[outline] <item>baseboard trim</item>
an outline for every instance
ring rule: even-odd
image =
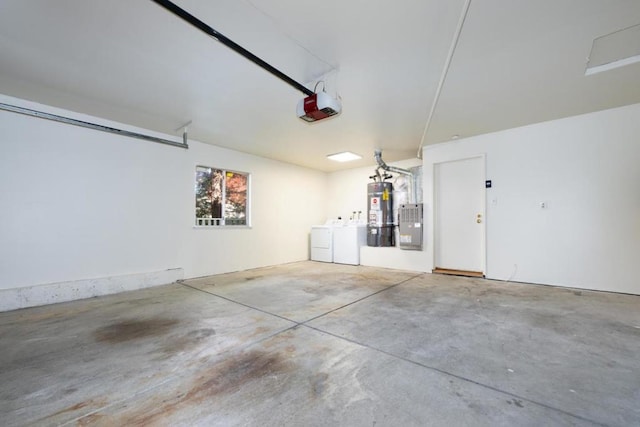
[[[0,312],[83,299],[141,289],[175,282],[184,278],[184,272],[182,268],[174,268],[160,271],[81,280],[38,285],[12,289],[0,290]]]

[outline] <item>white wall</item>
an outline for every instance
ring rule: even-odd
[[[324,221],[325,209],[320,195],[326,192],[327,174],[193,141],[188,150],[91,130],[0,110],[0,289],[14,289],[43,284],[78,281],[97,278],[110,278],[182,268],[187,278],[308,259],[308,232],[312,224]],[[251,173],[251,201],[252,229],[194,229],[194,173],[198,163]],[[1,102],[152,134],[148,131],[0,95]],[[160,135],[178,140],[175,136]]]
[[[640,283],[636,271],[640,256],[640,104],[588,114],[425,147],[423,156],[425,237],[424,252],[404,251],[394,248],[362,248],[362,264],[429,272],[434,268],[433,235],[433,165],[440,162],[482,155],[486,156],[486,178],[492,180],[493,187],[486,192],[486,274],[488,278],[640,294]],[[344,215],[355,209],[366,209],[366,186],[371,170],[367,168],[330,173],[329,178],[328,216]],[[396,164],[406,167],[414,166],[415,159]],[[547,202],[548,209],[540,209],[539,202]]]
[[[366,212],[366,185],[374,168],[363,168],[326,174],[193,141],[187,150],[0,111],[0,300],[8,301],[0,310],[100,294],[100,288],[109,292],[162,283],[180,277],[194,277],[308,259],[308,234],[310,226],[338,216],[347,218],[353,210]],[[362,264],[425,271],[433,269],[433,163],[485,153],[488,178],[494,182],[487,194],[487,277],[640,294],[640,281],[634,276],[640,253],[640,104],[631,106],[523,127],[424,148],[425,251],[403,251],[397,248],[362,248]],[[252,229],[194,229],[193,173],[197,163],[252,173]],[[0,101],[145,133],[151,132],[0,95]],[[393,164],[405,168],[421,164],[417,158]],[[48,284],[48,298],[32,298]],[[20,298],[6,298],[15,290],[21,291]],[[540,201],[548,202],[548,210],[538,208]]]
[[[326,174],[320,172],[204,144],[190,144],[189,152],[191,163],[188,167],[189,172],[180,191],[180,196],[187,207],[185,214],[187,218],[184,245],[189,256],[181,258],[187,277],[196,277],[309,259],[309,243],[308,236],[311,225],[324,219],[324,211],[321,196],[326,190]],[[192,229],[194,197],[192,191],[184,191],[192,188],[196,163],[251,173],[251,229]]]
[[[635,271],[640,257],[640,104],[548,122],[424,148],[425,203],[429,204],[427,211],[433,212],[433,167],[434,163],[486,153],[487,178],[492,180],[492,188],[486,191],[487,277],[527,282],[640,294],[640,282]],[[433,214],[427,214],[427,259],[433,268]],[[541,209],[540,202],[546,202],[549,208]]]

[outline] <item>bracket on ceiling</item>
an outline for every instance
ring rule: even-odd
[[[188,145],[187,141],[188,139],[188,127],[191,123],[192,125],[192,120],[190,120],[187,122],[175,129],[176,132],[180,130],[184,131],[183,132],[182,135],[183,139],[183,143],[184,145]]]

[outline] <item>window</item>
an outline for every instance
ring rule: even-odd
[[[244,226],[249,225],[248,218],[248,188],[249,174],[201,166],[196,166],[195,198],[196,203],[195,216],[195,226]]]

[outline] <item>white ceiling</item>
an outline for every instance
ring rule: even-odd
[[[381,147],[386,162],[415,157],[464,0],[325,0],[319,3],[294,0],[175,0],[176,4],[312,90],[319,77],[326,81],[326,92],[342,97],[343,113],[337,117],[313,124],[304,123],[294,115],[296,104],[304,95],[149,0],[0,0],[0,92],[10,95],[168,133],[190,119],[189,137],[209,143],[326,171],[373,164],[373,149]],[[425,143],[430,144],[450,140],[454,134],[463,137],[640,102],[640,63],[585,78],[584,72],[593,39],[640,22],[640,0],[473,0]],[[347,149],[365,157],[360,161],[338,165],[324,156]]]

